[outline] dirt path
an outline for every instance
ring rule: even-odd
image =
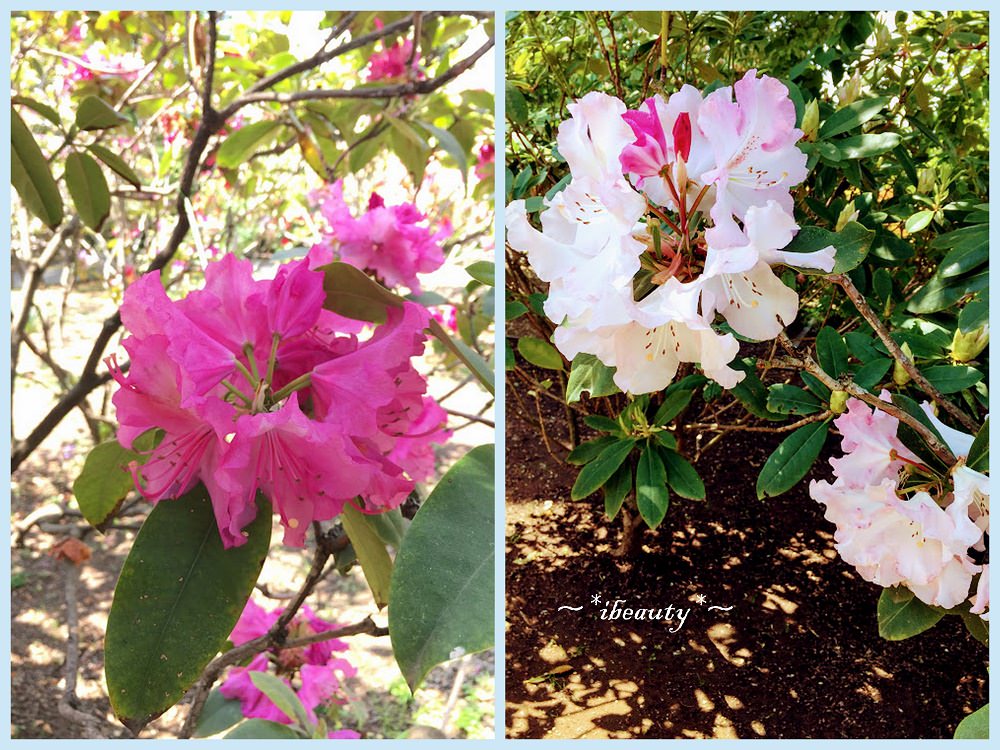
[[[538,427],[509,405],[507,431],[507,677],[507,736],[516,738],[713,737],[828,738],[951,737],[957,722],[987,701],[986,648],[969,636],[958,618],[947,618],[926,634],[893,644],[878,637],[874,612],[880,589],[864,581],[834,553],[831,528],[802,483],[782,497],[757,501],[751,481],[781,436],[737,432],[707,450],[697,465],[708,489],[705,503],[674,497],[661,529],[643,534],[641,549],[626,561],[611,557],[622,523],[607,523],[599,497],[574,503],[568,499],[577,470],[550,457],[538,437]],[[611,616],[618,599],[618,610],[675,607],[672,623]],[[548,434],[555,439],[567,438],[561,411],[542,400]],[[814,475],[827,474],[825,456]],[[676,608],[689,610],[681,625]]]

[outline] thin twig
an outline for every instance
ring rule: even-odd
[[[682,424],[681,427],[686,430],[707,430],[723,432],[728,431],[762,432],[769,433],[781,433],[793,431],[808,424],[826,419],[834,414],[829,409],[809,416],[792,423],[774,427],[768,426],[733,424],[705,423],[690,423]]]

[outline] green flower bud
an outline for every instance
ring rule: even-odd
[[[848,392],[840,390],[836,390],[831,393],[830,402],[830,410],[835,414],[841,414],[845,412],[848,399]]]
[[[951,356],[953,361],[961,363],[968,362],[974,359],[985,349],[989,342],[988,324],[968,333],[962,333],[960,329],[956,328],[951,347]]]
[[[905,386],[911,379],[909,374],[899,361],[895,361],[893,369],[893,382],[898,386]],[[900,348],[905,355],[912,361],[912,353],[907,343],[904,342]]]
[[[936,171],[933,167],[928,167],[918,170],[918,182],[916,188],[918,194],[925,195],[929,194],[933,191],[937,176]]]
[[[802,119],[801,128],[804,134],[804,140],[811,142],[816,141],[818,132],[819,122],[819,116],[818,101],[814,98],[805,106]]]

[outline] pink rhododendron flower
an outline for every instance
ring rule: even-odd
[[[417,78],[424,78],[423,74],[419,67],[420,55],[413,55],[413,39],[399,39],[391,45],[386,45],[384,38],[381,43],[382,50],[374,52],[370,58],[366,73],[368,82],[401,78],[407,75],[407,64],[414,71]],[[375,25],[377,29],[382,29],[384,25],[381,20],[376,18]]]
[[[262,653],[257,655],[245,666],[233,667],[219,689],[225,698],[240,701],[242,713],[247,718],[257,718],[288,724],[294,722],[253,684],[251,673],[268,671],[273,660],[282,681],[296,692],[311,721],[317,722],[316,709],[331,703],[344,703],[338,692],[343,679],[353,677],[357,671],[346,659],[334,656],[334,652],[346,651],[348,647],[343,640],[332,639],[293,649],[279,649],[274,654]],[[236,647],[266,634],[281,616],[281,608],[268,612],[250,599],[229,638]],[[336,629],[336,625],[319,618],[308,606],[304,606],[288,626],[288,641]],[[358,738],[358,734],[349,730],[340,730],[339,738]]]
[[[493,172],[492,166],[495,159],[495,147],[492,142],[488,142],[480,147],[477,156],[477,161],[474,169],[474,173],[479,180],[484,179]]]
[[[457,333],[457,310],[453,305],[443,304],[430,308],[431,317],[439,323],[443,327],[449,330],[453,333]]]
[[[388,287],[404,286],[416,293],[422,291],[417,274],[428,273],[440,267],[444,261],[444,251],[440,242],[451,235],[451,225],[443,221],[437,232],[425,223],[427,218],[412,203],[386,207],[383,199],[376,192],[370,197],[368,211],[356,219],[344,200],[342,182],[338,181],[324,194],[320,195],[319,207],[330,226],[330,232],[320,244],[344,262],[372,272]]]
[[[175,302],[166,295],[158,273],[145,275],[126,291],[121,317],[130,334],[123,343],[132,363],[126,376],[110,358],[111,372],[120,386],[113,399],[120,425],[119,440],[128,448],[148,430],[161,429],[165,435],[142,464],[131,467],[138,491],[154,501],[178,497],[200,481],[208,488],[222,540],[227,547],[245,543],[242,529],[257,515],[256,492],[265,493],[285,528],[285,543],[301,546],[311,522],[335,518],[349,501],[366,512],[396,507],[428,472],[430,445],[447,439],[446,416],[425,394],[427,381],[414,369],[411,360],[422,353],[429,313],[410,301],[387,311],[387,320],[367,339],[358,338],[361,325],[324,309],[323,274],[315,269],[329,261],[329,253],[318,247],[303,259],[283,265],[274,280],[254,280],[251,264],[228,255],[206,266],[204,287]]]

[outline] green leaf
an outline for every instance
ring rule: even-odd
[[[988,296],[985,291],[967,303],[962,309],[958,318],[958,326],[962,333],[969,333],[980,328],[989,322],[989,305]]]
[[[30,98],[22,96],[14,96],[10,99],[12,104],[18,104],[26,107],[34,111],[58,127],[61,127],[61,119],[57,111],[52,107],[48,105]]]
[[[835,141],[833,142],[840,153],[840,160],[868,159],[890,151],[900,143],[902,137],[896,133],[889,132],[885,133],[859,135]]]
[[[10,119],[11,125],[11,182],[27,209],[50,228],[55,229],[63,221],[63,205],[58,186],[53,178],[48,164],[32,134],[18,114],[12,106]]]
[[[874,346],[874,338],[856,331],[847,332],[844,337],[851,354],[862,362],[865,363],[884,355]]]
[[[634,22],[642,28],[655,36],[659,36],[661,29],[661,12],[657,11],[633,11],[628,14]]]
[[[98,144],[92,144],[86,148],[113,171],[137,188],[141,188],[141,180],[122,158],[105,147]]]
[[[274,740],[303,739],[302,735],[287,725],[272,721],[254,718],[243,722],[226,735],[223,739],[251,739]]]
[[[613,380],[616,369],[603,364],[596,356],[591,354],[581,353],[573,359],[567,384],[566,401],[572,403],[579,401],[583,393],[587,392],[590,398],[595,398],[610,395],[621,392]]]
[[[831,274],[843,274],[856,268],[866,257],[876,234],[857,222],[847,222],[841,232],[833,232],[814,226],[802,227],[790,243],[783,250],[787,252],[813,252],[831,245],[835,248],[835,264]],[[813,275],[825,273],[816,269],[801,269],[804,273]]]
[[[163,500],[155,505],[138,533],[120,574],[107,624],[105,643],[105,671],[111,707],[119,720],[135,733],[181,698],[212,658],[222,650],[253,589],[269,547],[271,528],[271,506],[259,499],[256,518],[246,529],[247,541],[241,546],[224,550],[207,490],[201,484],[178,500]]]
[[[265,695],[287,717],[299,726],[303,728],[309,727],[311,723],[302,702],[292,689],[277,676],[264,671],[251,671],[249,675],[253,685]]]
[[[669,506],[669,495],[666,472],[658,450],[648,444],[642,449],[637,466],[635,486],[637,507],[641,516],[649,528],[654,529],[662,522]]]
[[[466,272],[473,278],[488,286],[495,287],[495,266],[493,262],[489,261],[477,261],[466,267]]]
[[[922,370],[922,373],[934,387],[943,394],[949,394],[958,392],[974,385],[983,379],[983,374],[978,370],[970,366],[962,365],[939,365]]]
[[[960,615],[967,630],[974,638],[989,647],[989,635],[988,622],[984,621],[979,615],[964,611],[960,611]]]
[[[677,442],[675,437],[671,432],[664,430],[659,430],[652,434],[653,439],[665,448],[671,450],[676,451],[677,447]]]
[[[523,358],[532,364],[545,369],[558,370],[563,370],[563,358],[555,348],[547,342],[535,337],[521,337],[517,343],[517,349]]]
[[[829,138],[853,129],[865,123],[882,110],[889,101],[890,97],[876,97],[853,102],[842,108],[837,110],[824,121],[818,132],[819,138]]]
[[[678,495],[685,498],[696,500],[704,500],[706,496],[706,490],[703,482],[694,466],[675,451],[663,449],[660,453],[664,462],[669,486]]]
[[[931,210],[921,210],[911,215],[905,222],[905,228],[908,233],[913,234],[920,232],[930,224],[934,217],[935,211]]]
[[[735,369],[741,370],[746,374],[743,380],[734,387],[730,391],[744,406],[751,414],[760,418],[776,421],[785,419],[782,415],[771,412],[767,407],[768,392],[756,372],[755,362],[754,358],[745,358],[732,361],[731,366]]]
[[[365,577],[378,608],[382,609],[390,600],[390,582],[392,574],[393,563],[385,546],[368,514],[362,513],[349,504],[344,506],[341,516],[341,521],[355,551]]]
[[[588,415],[583,418],[586,425],[596,430],[608,432],[619,435],[623,434],[621,426],[617,420],[601,415]]]
[[[989,419],[987,418],[977,434],[975,439],[970,449],[966,461],[966,465],[970,468],[981,473],[987,473],[989,470]]]
[[[626,461],[620,466],[602,488],[605,505],[605,514],[609,520],[615,518],[622,506],[626,497],[634,485],[631,464]]]
[[[398,507],[381,513],[366,515],[366,518],[384,544],[391,546],[398,550],[404,537],[410,521],[402,515],[401,509]]]
[[[917,314],[927,314],[941,311],[953,305],[966,295],[988,288],[989,282],[989,272],[986,270],[971,276],[967,276],[946,278],[937,273],[911,297],[907,305],[907,311]]]
[[[918,599],[907,588],[885,588],[879,598],[877,609],[877,615],[879,635],[886,640],[893,641],[903,640],[919,634],[934,626],[945,615],[942,610],[928,606]]]
[[[86,457],[83,469],[73,484],[73,493],[84,517],[92,526],[99,527],[112,516],[134,485],[128,466],[130,462],[144,463],[148,457],[138,452],[152,447],[153,430],[137,439],[137,450],[130,450],[123,447],[114,439],[98,444]]]
[[[829,419],[808,424],[793,431],[768,458],[758,477],[756,489],[758,499],[782,494],[797,484],[808,472],[816,460],[825,442],[829,428]]]
[[[942,277],[947,278],[958,276],[974,269],[988,262],[989,256],[988,237],[985,237],[981,244],[971,245],[962,245],[951,250],[942,260],[938,271]]]
[[[474,448],[452,466],[417,512],[397,556],[392,581],[388,624],[395,658],[411,690],[415,690],[432,667],[451,658],[458,648],[470,653],[492,647],[494,627],[494,446],[486,445]]]
[[[789,414],[806,415],[818,412],[822,409],[822,404],[814,395],[801,388],[793,385],[777,383],[770,386],[768,391],[767,408],[771,411],[783,414]]]
[[[653,420],[653,424],[659,426],[663,426],[669,423],[677,417],[689,404],[693,394],[690,390],[676,390],[667,395],[663,402],[654,414]]]
[[[614,436],[606,435],[595,439],[582,443],[572,450],[566,457],[566,462],[575,465],[583,465],[595,459],[608,446],[619,441]]]
[[[521,91],[515,86],[508,81],[505,86],[505,114],[512,122],[518,125],[523,125],[527,123],[529,115],[527,103]]]
[[[277,121],[268,120],[245,125],[230,134],[219,148],[216,154],[216,163],[222,168],[236,168],[248,160],[262,143],[282,124]]]
[[[77,128],[84,131],[111,128],[129,122],[126,118],[101,99],[92,95],[88,95],[81,102],[77,108],[75,120]]]
[[[854,374],[853,379],[856,384],[865,389],[874,392],[873,390],[882,380],[889,371],[893,363],[893,359],[886,357],[879,357],[868,362],[861,366]]]
[[[505,307],[505,318],[507,322],[517,319],[528,312],[528,307],[520,302],[507,300]]]
[[[209,692],[192,737],[199,738],[208,737],[222,732],[236,724],[244,718],[240,701],[228,699],[222,695],[218,687]]]
[[[420,121],[419,124],[436,138],[438,147],[444,150],[456,163],[463,177],[463,181],[467,181],[468,165],[468,155],[454,135],[449,131],[435,126],[430,123]]]
[[[959,740],[989,740],[989,704],[987,704],[964,718],[957,726],[954,735],[954,739]]]
[[[99,229],[104,220],[110,212],[110,192],[101,168],[93,158],[86,154],[74,151],[67,157],[64,176],[66,184],[80,217],[86,225],[95,230]]]
[[[634,438],[625,438],[617,441],[603,450],[598,457],[587,464],[580,472],[571,491],[571,499],[580,500],[589,496],[606,483],[627,458],[636,442]]]
[[[403,300],[369,277],[361,270],[347,263],[336,261],[317,269],[324,272],[324,289],[327,295],[323,308],[348,318],[374,323],[384,323],[386,319],[386,307],[399,307],[403,306]]]
[[[846,343],[839,333],[833,327],[825,326],[817,334],[815,344],[817,356],[819,363],[828,374],[837,379],[848,370],[848,355]]]

